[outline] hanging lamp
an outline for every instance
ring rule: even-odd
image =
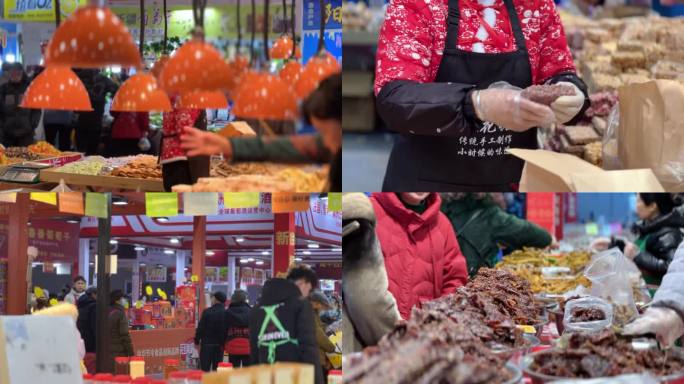
[[[292,44],[290,48],[289,58],[281,69],[279,75],[281,78],[290,84],[296,84],[303,70],[303,66],[297,60],[301,56],[301,52],[296,45],[296,39],[294,22],[295,4],[293,0],[291,8],[291,17],[292,39],[291,37]],[[297,55],[299,52],[299,57]]]
[[[210,44],[204,41],[203,27],[204,23],[204,10],[206,6],[206,0],[193,0],[193,12],[195,23],[195,28],[192,39],[188,41],[175,52],[165,64],[160,76],[160,83],[163,89],[170,93],[186,93],[196,91],[207,91],[226,90],[230,87],[231,69],[219,51]]]
[[[325,31],[325,12],[321,12],[319,38],[316,56],[310,59],[306,65],[295,85],[295,92],[300,99],[306,98],[311,92],[317,88],[320,82],[331,75],[341,71],[341,67],[335,58],[325,51],[324,37]],[[324,0],[319,0],[320,9],[324,9]]]
[[[83,84],[76,74],[68,66],[57,65],[53,65],[45,68],[30,84],[24,94],[20,107],[30,109],[45,109],[60,110],[83,111],[92,111],[92,108],[89,96]],[[59,5],[59,0],[55,0],[56,17],[55,19],[56,27],[59,28],[61,17],[61,13]]]
[[[178,106],[181,108],[198,109],[224,109],[228,107],[228,101],[225,95],[220,91],[194,91],[186,94],[182,94],[178,102]]]
[[[167,1],[163,0],[163,9],[162,9],[164,17],[163,39],[162,44],[162,54],[153,65],[149,72],[159,81],[162,70],[169,59],[167,48],[168,42],[168,31],[167,8]]]
[[[153,75],[141,72],[136,74],[125,81],[115,95],[111,107],[111,111],[128,112],[164,112],[172,110],[168,95],[157,86],[157,81]],[[140,0],[141,23],[140,28],[139,54],[141,58],[143,57],[144,41],[144,0]]]
[[[266,73],[262,73],[255,71],[251,71],[243,76],[235,98],[234,114],[239,117],[246,118],[276,120],[294,120],[297,116],[297,103],[290,85],[278,76]],[[265,14],[264,41],[264,55],[268,61],[268,41],[269,19],[268,14],[269,0],[265,0],[264,4]]]
[[[142,61],[139,55],[132,37],[126,27],[121,21],[109,8],[97,5],[88,5],[78,9],[57,28],[47,48],[45,60],[46,66],[55,65],[63,65],[80,68],[103,68],[109,66],[133,67],[138,68],[142,67]]]

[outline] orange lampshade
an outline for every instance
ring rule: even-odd
[[[291,88],[286,82],[277,76],[265,73],[261,73],[254,71],[250,71],[243,76],[235,97],[234,115],[243,118],[278,120],[294,120],[297,115],[297,104]]]
[[[78,76],[69,68],[65,66],[51,66],[42,71],[29,85],[24,95],[20,108],[45,109],[81,111],[92,111],[91,103],[87,91]]]
[[[294,85],[299,78],[303,70],[302,66],[299,62],[295,61],[288,61],[279,72],[279,76],[289,84]]]
[[[336,73],[340,72],[341,69],[339,64],[336,59],[329,54],[325,54],[310,59],[301,74],[295,85],[295,92],[300,99],[306,98],[311,92],[317,88],[319,83],[326,78]]]
[[[197,109],[223,109],[228,107],[228,101],[225,95],[220,91],[214,91],[210,92],[204,91],[197,91],[181,95],[178,104],[179,108]]]
[[[282,36],[276,40],[270,50],[269,55],[271,59],[285,59],[290,57],[292,53],[293,43],[293,39],[289,36]],[[295,58],[301,58],[301,51],[298,46],[295,49]]]
[[[165,64],[160,77],[160,86],[170,93],[188,93],[194,91],[205,91],[228,90],[230,86],[231,74],[230,68],[220,53],[211,44],[197,40],[192,40],[187,42],[176,51]]]
[[[57,28],[46,50],[45,59],[46,65],[65,65],[80,68],[101,68],[114,65],[140,68],[142,64],[138,48],[128,30],[118,17],[108,8],[91,5],[79,8]]]
[[[111,111],[134,112],[144,112],[151,111],[164,112],[172,109],[169,99],[165,92],[158,88],[156,80],[152,75],[144,73],[138,73],[124,82],[116,94],[112,102]]]
[[[151,69],[150,72],[158,81],[159,79],[162,71],[169,59],[169,55],[162,55],[154,64]]]

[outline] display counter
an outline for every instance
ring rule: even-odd
[[[134,351],[136,356],[141,356],[145,358],[145,370],[147,375],[154,374],[159,374],[164,371],[164,359],[179,359],[181,369],[189,369],[190,364],[194,347],[194,340],[195,328],[176,328],[170,329],[130,330]]]

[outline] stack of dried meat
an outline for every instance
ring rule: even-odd
[[[662,376],[684,371],[684,362],[675,357],[669,356],[666,352],[654,349],[646,350],[635,350],[629,340],[619,338],[611,329],[592,334],[576,333],[571,334],[567,347],[545,351],[536,355],[529,368],[531,372],[552,376],[570,378],[588,378],[609,377],[632,373],[641,373],[648,371],[657,376]]]
[[[414,308],[410,319],[385,337],[375,349],[365,351],[362,357],[352,361],[345,368],[345,383],[501,383],[511,379],[511,372],[506,369],[504,357],[494,353],[493,349],[520,347],[526,342],[516,324],[534,324],[538,322],[541,306],[534,299],[528,282],[508,271],[482,268],[475,278],[452,294],[424,304],[422,308]]]

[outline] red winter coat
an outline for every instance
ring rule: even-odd
[[[452,226],[446,216],[440,212],[441,200],[438,194],[432,193],[428,198],[428,207],[421,215],[406,208],[395,193],[374,193],[371,198],[377,219],[376,232],[383,254],[389,282],[389,290],[395,298],[402,318],[409,319],[412,308],[422,303],[442,296],[452,292],[467,282],[467,272],[465,259],[461,252]]]

